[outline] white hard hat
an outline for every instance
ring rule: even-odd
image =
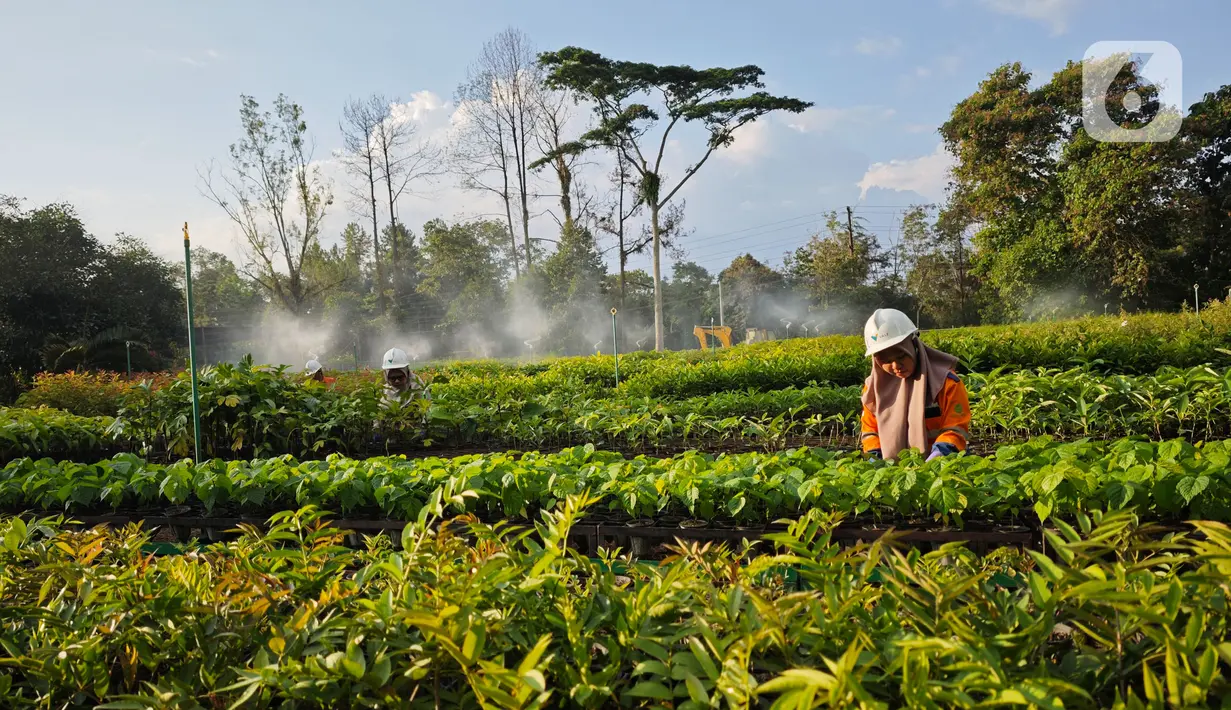
[[[382,359],[382,369],[387,370],[405,368],[410,367],[409,358],[406,352],[398,348],[390,348],[384,355]]]
[[[312,375],[316,373],[322,369],[322,366],[320,362],[314,359],[307,361],[305,367],[305,371],[307,375]]]
[[[864,335],[867,357],[892,347],[908,339],[917,332],[917,328],[906,314],[896,309],[877,309],[865,324]]]

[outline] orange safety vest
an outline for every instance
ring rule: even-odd
[[[949,372],[946,378],[945,385],[939,393],[936,402],[925,408],[925,426],[927,430],[928,450],[936,443],[945,443],[953,445],[960,451],[966,450],[971,418],[967,389],[955,373]],[[877,422],[875,414],[864,405],[861,418],[862,448],[865,453],[881,448]],[[862,390],[866,393],[866,382]]]

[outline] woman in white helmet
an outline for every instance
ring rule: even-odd
[[[336,382],[335,378],[326,377],[322,364],[317,359],[312,359],[307,362],[305,366],[305,374],[308,379],[317,381],[330,386]]]
[[[862,447],[866,454],[892,459],[902,450],[912,448],[928,453],[927,460],[966,450],[969,434],[970,414],[967,390],[955,372],[957,358],[925,345],[919,340],[917,328],[906,314],[894,309],[877,309],[865,324],[866,355],[873,359],[872,371],[865,383],[862,395],[863,410],[861,419]]]
[[[398,348],[392,348],[385,353],[382,359],[382,367],[385,384],[385,393],[384,400],[388,402],[399,401],[403,402],[414,397],[421,397],[425,399],[430,399],[430,394],[424,381],[414,372],[410,368],[409,358],[405,351]]]

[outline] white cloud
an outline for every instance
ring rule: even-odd
[[[392,104],[390,108],[391,117],[396,121],[402,122],[411,121],[423,124],[430,124],[433,129],[447,126],[449,117],[452,112],[452,103],[443,99],[433,92],[425,90],[414,93],[407,102]]]
[[[723,148],[716,152],[715,157],[734,163],[742,165],[747,165],[755,162],[766,155],[771,151],[770,121],[761,120],[742,126],[733,134],[734,140],[730,145]]]
[[[1041,22],[1050,26],[1053,35],[1060,35],[1067,31],[1071,15],[1081,0],[982,0],[983,5],[996,12]]]
[[[896,113],[893,109],[868,106],[860,106],[848,108],[816,107],[814,106],[799,114],[790,115],[785,119],[789,127],[803,133],[821,133],[830,132],[847,125],[863,123],[876,118],[890,118]]]
[[[897,53],[902,47],[902,40],[895,36],[878,38],[861,38],[854,47],[856,52],[870,56],[891,56]]]
[[[961,64],[961,58],[955,55],[947,55],[940,58],[937,62],[937,66],[942,74],[952,74],[957,71]]]
[[[916,66],[911,73],[903,77],[904,81],[908,82],[918,79],[926,79],[934,76],[940,77],[953,75],[961,65],[961,58],[955,55],[944,55],[926,64]]]
[[[870,166],[858,184],[861,190],[860,200],[866,198],[869,190],[874,187],[902,191],[913,191],[927,198],[938,200],[943,198],[949,170],[953,163],[952,157],[941,143],[932,154],[916,158],[875,163]]]
[[[208,49],[201,53],[183,54],[151,49],[145,49],[146,56],[157,61],[180,63],[197,68],[202,68],[208,66],[215,61],[221,58],[221,54],[215,50]]]

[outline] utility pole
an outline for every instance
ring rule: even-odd
[[[718,290],[719,312],[719,326],[725,326],[724,305],[721,278],[718,278]],[[1231,292],[1230,288],[1228,292]]]
[[[853,231],[853,216],[851,207],[847,206],[846,208],[848,224],[848,235],[849,249],[851,257],[855,257],[855,245]]]

